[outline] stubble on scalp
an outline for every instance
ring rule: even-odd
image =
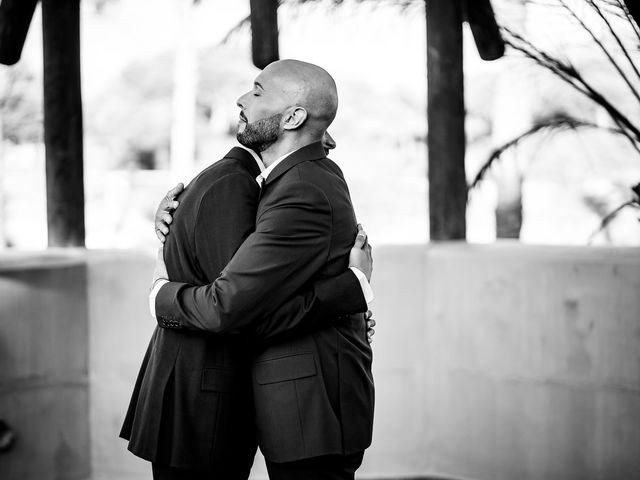
[[[283,115],[279,113],[271,116],[251,123],[247,123],[244,131],[237,133],[236,137],[240,144],[257,152],[262,152],[268,148],[277,141],[281,134],[280,123]]]

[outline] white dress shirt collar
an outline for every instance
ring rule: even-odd
[[[262,186],[263,180],[266,181],[268,176],[275,168],[279,164],[295,151],[291,151],[282,156],[277,159],[270,165],[262,170],[262,173],[256,177],[257,183]]]

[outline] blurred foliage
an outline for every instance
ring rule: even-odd
[[[170,138],[172,85],[173,55],[166,54],[159,57],[132,63],[125,69],[120,77],[101,97],[92,100],[96,108],[87,108],[86,112],[90,117],[86,123],[88,135],[111,152],[119,166],[136,164],[139,158],[144,158],[151,152],[168,151]],[[139,165],[145,169],[149,166]]]
[[[43,137],[42,122],[43,118],[42,99],[42,88],[39,80],[23,63],[11,68],[5,68],[3,72],[3,88],[1,93],[0,104],[2,119],[2,131],[4,139],[14,144],[42,142]]]
[[[632,208],[640,212],[640,182],[631,188],[632,197],[631,200],[625,202],[606,215],[602,220],[599,227],[591,235],[589,239],[589,244],[593,241],[597,234],[606,229],[608,226],[620,212],[627,208]]]

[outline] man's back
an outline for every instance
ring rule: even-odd
[[[215,280],[244,240],[255,229],[255,214],[257,206],[259,190],[255,178],[260,172],[257,162],[246,150],[236,147],[229,152],[224,158],[205,169],[190,183],[180,197],[180,208],[175,211],[170,233],[164,246],[164,257],[170,279],[199,285],[205,285]]]
[[[176,467],[201,468],[222,466],[227,462],[251,462],[255,451],[255,439],[248,364],[250,353],[240,339],[227,336],[198,335],[157,328],[152,338],[139,375],[121,435],[130,440],[129,449],[142,458]],[[253,231],[259,189],[254,179],[261,171],[250,153],[240,148],[234,148],[221,160],[206,169],[193,180],[180,197],[180,207],[175,213],[171,232],[165,244],[164,254],[169,277],[199,285],[207,284],[216,278],[245,238]]]

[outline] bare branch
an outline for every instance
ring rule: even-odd
[[[226,44],[231,38],[235,34],[245,26],[250,24],[250,15],[243,18],[235,25],[230,29],[222,39],[216,46],[220,46]]]
[[[599,227],[590,235],[588,240],[588,244],[591,244],[595,238],[595,236],[605,229],[606,229],[610,222],[625,208],[629,206],[637,206],[637,204],[633,199],[624,203],[605,216],[602,220]]]
[[[575,119],[568,117],[554,119],[536,124],[528,130],[502,145],[493,150],[476,175],[469,188],[474,189],[484,178],[486,174],[496,160],[498,160],[504,152],[516,146],[524,140],[542,131],[572,130],[576,130],[580,128],[592,128],[607,131],[614,134],[626,136],[625,131],[617,128],[602,127],[594,123]]]
[[[558,0],[561,4],[591,37],[598,46],[626,84],[636,99],[640,104],[640,95],[627,76],[618,64],[608,51],[604,45],[578,15],[568,6],[564,0]]]
[[[525,39],[521,36],[505,27],[501,27],[501,31],[505,32],[505,42],[514,48],[520,51],[540,65],[549,70],[584,95],[604,108],[614,121],[622,128],[629,131],[632,135],[635,141],[640,141],[640,129],[625,115],[610,102],[594,87],[582,77],[575,67],[568,63],[564,63],[548,54]],[[517,42],[521,42],[520,46]]]
[[[637,24],[631,15],[627,7],[623,4],[621,0],[616,0],[617,3],[621,10],[623,11],[626,18],[629,23],[632,27],[633,30],[636,35],[637,38],[640,42],[640,29],[639,29]]]
[[[627,49],[622,42],[620,38],[616,33],[611,24],[601,10],[597,5],[594,0],[588,0],[589,2],[606,25],[614,39],[615,39],[617,43],[637,77],[640,79],[640,72],[631,58]]]

